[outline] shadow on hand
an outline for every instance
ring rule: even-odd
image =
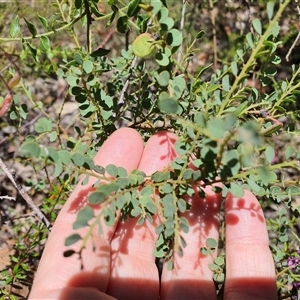
[[[136,278],[116,278],[113,284],[116,288],[110,291],[108,295],[119,300],[172,300],[194,300],[192,299],[210,300],[217,299],[211,293],[213,282],[205,280],[199,282],[199,280],[176,280],[172,286],[172,298],[164,298],[160,296],[160,292],[156,281],[143,280]],[[85,300],[89,299],[96,300],[107,300],[111,298],[107,297],[101,293],[105,293],[106,292],[97,288],[97,281],[99,285],[100,278],[94,272],[85,272],[83,271],[72,278],[69,282],[66,288],[64,288],[59,299],[60,300]]]
[[[157,282],[154,280],[141,280],[137,278],[116,278],[112,284],[116,287],[115,289],[110,291],[109,295],[119,300],[124,299],[151,299],[155,300],[159,299],[159,292]],[[101,297],[101,293],[98,293],[97,298],[91,298],[91,292],[96,296],[95,289],[103,293],[106,293],[106,290],[96,288],[100,285],[101,277],[99,274],[92,272],[87,272],[83,271],[78,274],[74,275],[68,283],[66,287],[62,292],[59,300],[86,300],[90,299],[94,300],[99,299],[106,299],[105,297]],[[73,290],[79,288],[85,288],[87,293],[81,292],[80,296],[76,297],[76,293],[75,296]]]
[[[167,143],[167,151],[166,155],[162,155],[160,158],[161,160],[165,160],[167,158],[171,161],[175,159],[178,155],[175,150],[174,145],[175,144],[177,140],[175,137],[176,136],[172,137],[170,135],[166,134],[166,131],[161,131],[163,132],[158,132],[155,134],[159,137],[163,137],[159,143],[159,147],[160,146],[166,143]],[[165,149],[165,146],[164,147]]]
[[[278,299],[277,294],[276,281],[271,278],[254,278],[256,277],[250,278],[244,278],[240,277],[242,278],[238,278],[226,280],[225,285],[225,299],[236,299],[251,300],[255,299],[260,300],[274,300]]]
[[[217,295],[212,295],[211,293],[213,282],[211,281],[176,280],[172,286],[172,298],[160,298],[156,282],[129,278],[118,278],[114,284],[117,288],[111,291],[109,295],[119,300],[133,300],[137,299],[156,300],[160,299],[165,300],[192,300],[196,299],[207,300],[213,300],[217,298]],[[236,278],[225,282],[226,287],[224,295],[224,299],[236,299],[251,300],[255,299],[262,300],[277,300],[276,289],[276,284],[273,280],[264,278]],[[89,299],[98,300],[109,300],[110,298],[104,296],[105,291],[97,289],[97,285],[101,279],[94,272],[82,272],[73,277],[69,282],[66,288],[63,289],[59,300],[85,300]],[[94,285],[91,284],[93,281]]]
[[[250,216],[253,217],[257,217],[258,220],[263,223],[265,222],[261,206],[257,203],[246,201],[248,200],[244,198],[235,199],[235,197],[231,194],[230,193],[227,197],[226,202],[227,211],[226,218],[226,223],[230,225],[235,225],[239,222],[239,218],[235,212],[236,211],[244,210],[248,210],[250,212]]]

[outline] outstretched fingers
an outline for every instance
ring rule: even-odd
[[[110,240],[114,232],[115,228],[106,226],[102,224],[103,235],[99,237],[95,231],[93,240],[94,245],[90,242],[84,250],[82,254],[84,270],[81,270],[81,264],[76,254],[67,258],[63,256],[64,251],[69,250],[64,244],[66,238],[75,232],[72,226],[77,216],[78,211],[83,207],[87,205],[87,196],[93,189],[93,185],[98,178],[90,176],[87,184],[82,185],[83,177],[81,179],[58,216],[48,240],[40,263],[29,299],[61,299],[61,293],[64,293],[64,299],[68,299],[65,292],[71,287],[75,288],[85,287],[99,290],[105,292],[108,284],[110,268]],[[110,164],[124,167],[129,173],[138,167],[143,151],[143,141],[140,135],[134,130],[127,128],[123,128],[114,132],[104,143],[94,159],[95,164],[104,167]],[[84,237],[89,228],[85,228],[75,231]],[[77,251],[80,249],[80,241],[70,249]],[[99,212],[99,207],[95,212]]]
[[[261,206],[255,196],[250,192],[245,189],[243,198],[238,198],[228,194],[226,198],[225,206],[226,226],[226,272],[225,295],[225,300],[236,300],[240,299],[247,300],[273,300],[277,299],[275,273],[275,268],[271,253],[268,245],[269,243],[267,230]]]

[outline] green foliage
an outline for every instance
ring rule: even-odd
[[[38,111],[39,116],[31,132],[22,139],[18,155],[22,163],[31,165],[36,174],[46,169],[46,179],[38,180],[28,179],[27,184],[36,191],[48,186],[48,199],[57,199],[52,203],[46,199],[41,208],[52,221],[57,213],[56,203],[62,204],[81,174],[85,174],[84,184],[93,175],[98,180],[88,198],[88,204],[80,209],[73,227],[75,233],[65,239],[65,245],[71,247],[63,254],[67,257],[73,255],[72,245],[81,243],[82,251],[102,219],[111,227],[116,221],[117,211],[121,211],[121,220],[137,217],[139,226],[146,221],[153,222],[153,216],[159,213],[161,222],[156,228],[157,239],[154,255],[159,258],[164,257],[169,268],[173,268],[173,253],[183,254],[186,243],[181,233],[189,231],[188,220],[180,215],[191,208],[184,198],[195,194],[195,183],[200,187],[200,197],[206,196],[203,190],[209,184],[224,183],[217,191],[225,197],[229,192],[238,197],[243,197],[245,188],[257,195],[266,213],[272,212],[277,218],[267,218],[271,239],[271,246],[278,273],[278,293],[282,299],[297,294],[291,287],[298,277],[287,265],[287,259],[297,251],[291,252],[291,247],[298,243],[296,226],[299,221],[300,208],[293,205],[300,193],[299,180],[300,136],[299,113],[300,67],[295,64],[287,64],[279,50],[284,47],[280,21],[291,11],[288,0],[275,5],[272,1],[257,4],[266,15],[253,18],[248,31],[230,34],[228,52],[218,54],[217,45],[213,44],[213,59],[206,61],[204,66],[193,66],[193,60],[204,51],[204,45],[214,31],[204,26],[190,30],[197,22],[186,19],[185,26],[179,24],[182,6],[168,1],[149,0],[142,2],[138,0],[98,2],[78,0],[53,4],[53,15],[40,12],[34,18],[15,15],[0,38],[2,42],[16,43],[16,55],[20,56],[19,68],[24,70],[19,88],[6,121],[19,129]],[[92,160],[98,148],[120,126],[129,126],[138,130],[146,140],[159,129],[171,129],[180,137],[175,146],[180,157],[171,162],[170,167],[148,176],[137,169],[128,175],[124,168],[112,165],[96,167]],[[27,85],[26,69],[29,65],[40,76],[51,76],[59,78],[68,83],[57,113],[49,112],[52,105],[43,100],[38,100]],[[222,285],[225,278],[224,253],[217,255],[218,242],[208,238],[205,247],[198,250],[204,255],[212,255],[213,263],[209,266],[214,272],[214,280]],[[23,264],[30,254],[25,248],[24,256],[12,257],[15,266],[13,273],[1,272],[7,284],[25,277],[29,265]],[[70,97],[77,104],[78,114],[66,125],[63,121],[62,110]],[[116,27],[111,43],[99,39],[98,32]],[[186,4],[189,14],[199,11],[199,6]],[[85,227],[90,227],[86,237],[79,235],[76,230]],[[103,209],[97,215],[91,207],[100,204]],[[288,74],[284,77],[278,75],[284,64]],[[18,94],[26,98],[25,104],[19,99]],[[67,48],[61,44],[63,40],[69,41]],[[8,77],[18,70],[10,70]],[[288,172],[296,175],[287,178]]]

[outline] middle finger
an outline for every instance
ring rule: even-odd
[[[112,263],[111,268],[112,271],[108,290],[107,292],[118,299],[158,299],[159,295],[159,278],[154,256],[153,254],[157,237],[155,230],[158,221],[158,217],[153,217],[153,224],[150,223],[146,220],[142,226],[137,224],[138,218],[128,219],[124,222],[119,223],[111,244],[111,259]],[[176,140],[176,136],[172,133],[164,131],[157,133],[150,138],[145,147],[138,169],[149,175],[164,168],[176,157],[176,153],[174,149],[174,144]]]
[[[209,255],[202,255],[199,248],[206,246],[206,239],[211,238],[218,240],[219,230],[219,216],[221,201],[221,194],[216,194],[209,185],[205,190],[205,198],[201,198],[198,194],[197,188],[194,196],[187,201],[191,204],[191,209],[180,215],[188,219],[189,229],[188,233],[181,232],[181,236],[185,239],[187,245],[183,250],[183,256],[179,256],[177,252],[174,255],[174,269],[170,271],[164,266],[162,276],[161,300],[168,300],[191,299],[211,300],[216,299],[216,290],[212,278],[213,274],[208,265],[213,262],[213,257]]]

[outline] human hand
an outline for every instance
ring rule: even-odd
[[[160,299],[164,300],[189,299],[211,300],[217,299],[211,271],[207,265],[212,262],[212,257],[202,255],[199,250],[205,245],[207,237],[218,240],[219,228],[219,214],[221,203],[221,196],[213,192],[211,188],[206,188],[206,199],[201,199],[197,196],[187,200],[192,204],[192,208],[183,214],[189,221],[189,233],[181,233],[187,244],[182,257],[174,254],[175,268],[171,271],[163,268],[160,282],[153,252],[156,240],[155,228],[159,222],[158,218],[154,218],[153,224],[146,222],[141,226],[137,226],[137,218],[129,219],[122,223],[118,221],[112,228],[102,224],[103,233],[99,237],[95,231],[94,238],[95,251],[90,244],[81,254],[85,269],[81,270],[81,263],[76,255],[66,258],[62,255],[67,249],[64,245],[65,238],[74,232],[72,225],[76,219],[76,213],[86,202],[86,198],[97,178],[90,178],[88,185],[78,184],[59,214],[48,240],[35,278],[29,300],[46,299],[69,300],[93,299],[97,300],[126,299]],[[226,278],[224,296],[226,300],[239,299],[248,300],[257,299],[272,300],[277,299],[274,263],[268,245],[268,236],[262,210],[255,196],[246,190],[244,197],[239,199],[229,194],[225,200],[226,236]],[[128,128],[122,128],[113,133],[103,145],[94,160],[97,165],[104,166],[111,164],[124,167],[129,173],[137,168],[148,175],[167,166],[176,156],[174,145],[177,136],[169,132],[160,132],[151,137],[144,148],[142,137],[135,131]],[[83,236],[88,227],[77,231]],[[80,245],[75,244],[72,249],[79,250]]]

